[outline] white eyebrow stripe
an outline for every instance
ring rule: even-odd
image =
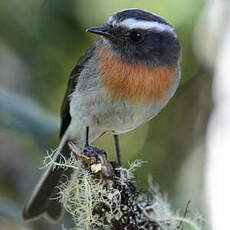
[[[173,28],[169,25],[154,21],[152,21],[138,20],[133,18],[129,18],[124,20],[119,23],[119,26],[123,26],[129,29],[154,29],[160,32],[162,31],[166,31],[172,33],[176,36],[176,34]]]

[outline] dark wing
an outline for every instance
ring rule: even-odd
[[[73,69],[70,75],[67,88],[63,101],[61,108],[61,122],[60,133],[60,137],[62,137],[69,125],[71,121],[71,116],[69,111],[70,109],[70,96],[73,92],[78,82],[78,78],[79,78],[81,72],[89,59],[94,55],[95,51],[95,46],[89,48],[80,58],[77,64]]]

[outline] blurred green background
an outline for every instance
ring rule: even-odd
[[[48,150],[57,146],[58,141],[59,111],[69,74],[79,57],[97,37],[84,32],[86,28],[99,25],[105,22],[106,18],[119,10],[126,8],[140,8],[161,15],[171,23],[176,29],[183,50],[182,67],[182,81],[179,89],[166,108],[154,119],[136,130],[121,136],[122,156],[126,165],[136,159],[141,159],[147,162],[136,172],[137,184],[141,190],[147,190],[147,176],[152,174],[154,182],[160,185],[161,191],[167,193],[174,209],[184,209],[188,200],[192,201],[191,208],[205,212],[203,192],[203,170],[205,154],[204,136],[210,111],[212,107],[210,90],[211,86],[211,70],[207,71],[194,53],[193,40],[194,29],[197,23],[204,4],[202,0],[118,0],[114,1],[96,0],[9,0],[0,2],[0,34],[0,222],[1,218],[10,225],[15,223],[30,229],[61,229],[61,223],[51,225],[42,220],[35,223],[25,224],[21,221],[21,210],[42,172],[39,168],[42,164],[42,160]],[[109,152],[110,159],[114,159],[112,135],[105,135],[95,143]],[[7,229],[20,229],[11,226]]]

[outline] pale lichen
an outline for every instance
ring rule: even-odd
[[[60,186],[59,200],[63,205],[65,209],[72,217],[74,224],[73,230],[89,230],[93,229],[108,230],[117,230],[121,229],[134,230],[174,230],[181,229],[184,225],[184,229],[201,230],[201,225],[197,223],[204,221],[194,221],[192,218],[177,214],[173,212],[168,201],[159,191],[158,186],[154,185],[151,178],[149,180],[149,193],[141,193],[137,192],[134,182],[134,178],[133,173],[137,167],[141,167],[143,162],[138,160],[129,165],[129,168],[120,168],[114,167],[114,174],[113,178],[107,179],[101,179],[97,177],[80,161],[73,156],[67,160],[63,157],[62,163],[54,162],[49,154],[45,161],[46,165],[53,164],[54,167],[70,167],[74,169],[74,173],[71,179]]]

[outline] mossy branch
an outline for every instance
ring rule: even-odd
[[[196,222],[190,218],[182,216],[178,214],[174,214],[170,207],[170,205],[165,197],[161,195],[157,186],[153,184],[151,178],[149,181],[150,188],[148,193],[141,193],[137,191],[135,184],[133,173],[137,168],[142,166],[143,161],[137,160],[130,164],[128,169],[122,167],[118,167],[116,163],[112,162],[105,162],[111,165],[113,172],[110,178],[104,177],[99,173],[103,166],[99,167],[99,163],[88,164],[76,157],[76,153],[72,153],[72,157],[67,160],[63,157],[65,163],[60,163],[52,161],[52,154],[47,156],[45,160],[46,166],[51,164],[55,167],[70,167],[74,169],[74,173],[71,180],[61,185],[58,199],[63,205],[65,209],[72,217],[74,224],[74,229],[91,230],[91,229],[110,230],[120,230],[118,229],[136,230],[140,229],[147,230],[176,230],[181,229],[185,226],[189,226],[193,230],[201,230],[200,223],[204,221],[200,218],[196,218]],[[97,172],[92,171],[96,168]]]

